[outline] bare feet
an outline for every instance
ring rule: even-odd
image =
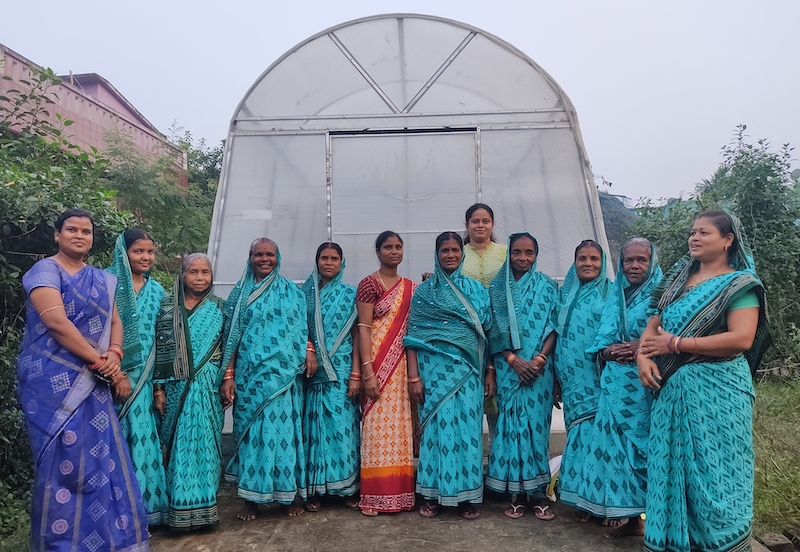
[[[367,508],[361,508],[361,511],[362,515],[369,517],[377,517],[378,515],[378,511],[373,509]]]
[[[304,504],[305,511],[310,512],[319,512],[321,508],[321,501],[319,498],[315,498],[308,501]]]
[[[305,512],[304,508],[299,504],[293,503],[288,505],[284,505],[283,507],[285,514],[289,517],[298,517],[304,514]]]
[[[614,528],[619,527],[624,524],[627,520],[627,518],[605,518],[601,521],[601,525],[606,527],[610,527]]]
[[[644,521],[639,516],[628,518],[628,522],[604,534],[607,539],[615,539],[630,536],[644,536]]]
[[[255,502],[245,501],[242,510],[237,514],[237,518],[244,521],[251,521],[257,519],[259,514],[258,506]]]
[[[354,497],[343,497],[342,502],[345,506],[347,508],[351,510],[355,511],[359,510],[359,500]]]

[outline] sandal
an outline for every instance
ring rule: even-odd
[[[342,500],[343,505],[349,510],[356,511],[360,510],[359,501],[351,497],[343,497]]]
[[[377,517],[379,513],[377,510],[369,508],[361,508],[361,511],[362,515],[369,517]]]
[[[460,505],[458,509],[461,517],[466,520],[475,520],[480,516],[480,512],[474,505],[470,503],[465,503],[467,504]]]
[[[515,519],[519,519],[523,516],[525,512],[525,508],[526,508],[524,504],[514,504],[512,503],[509,508],[505,509],[504,513],[508,518]]]
[[[419,516],[426,518],[434,518],[438,516],[440,512],[439,505],[435,503],[431,502],[426,502],[419,510]]]
[[[538,519],[548,521],[555,519],[555,515],[552,511],[549,505],[545,504],[541,504],[533,506],[534,516]]]

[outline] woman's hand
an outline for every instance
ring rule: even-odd
[[[639,346],[639,340],[634,340],[636,341],[617,343],[613,344],[603,350],[601,355],[604,360],[627,364],[633,362],[633,357]]]
[[[156,411],[163,416],[165,412],[166,397],[163,389],[155,389],[154,392],[154,400],[153,404]]]
[[[641,352],[646,358],[651,359],[656,356],[667,354],[671,352],[669,348],[669,342],[673,339],[674,335],[664,331],[660,324],[657,328],[657,333],[654,335],[650,335],[642,338],[640,346],[642,350]]]
[[[115,380],[121,371],[120,366],[121,361],[116,352],[108,351],[100,356],[103,362],[96,370],[102,375],[112,380]]]
[[[490,369],[487,369],[484,381],[484,398],[487,399],[494,397],[496,393],[497,389],[496,376],[496,372],[494,368]]]
[[[425,400],[424,393],[424,383],[420,380],[415,382],[409,382],[408,386],[409,390],[409,396],[412,404],[424,405]]]
[[[306,353],[306,359],[305,363],[306,371],[306,377],[309,378],[313,376],[316,372],[318,368],[318,364],[315,352],[307,350]]]
[[[537,377],[535,366],[513,353],[508,355],[507,362],[517,375],[521,384],[526,385],[532,383]]]
[[[346,396],[351,399],[357,398],[360,392],[361,388],[361,380],[351,377],[348,381],[348,387]]]
[[[362,389],[365,395],[369,398],[374,401],[378,400],[380,397],[380,388],[379,383],[377,377],[374,373],[368,376],[362,374]]]
[[[120,401],[127,400],[132,391],[130,381],[125,373],[122,373],[112,381],[112,388],[116,399]]]
[[[653,360],[647,357],[644,353],[640,353],[636,359],[638,370],[638,374],[641,382],[644,387],[657,390],[661,388],[661,375],[657,365]]]
[[[235,398],[235,382],[232,378],[223,381],[220,387],[219,392],[222,403],[224,408],[232,406]]]

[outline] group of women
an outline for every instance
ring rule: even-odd
[[[328,496],[367,516],[413,509],[417,493],[424,499],[418,514],[429,519],[451,506],[465,519],[477,519],[485,488],[512,496],[505,516],[519,519],[529,507],[536,519],[554,519],[545,490],[550,482],[549,441],[552,407],[563,403],[567,437],[558,477],[559,499],[575,507],[579,522],[596,516],[612,527],[609,537],[644,534],[646,550],[746,550],[752,515],[751,373],[769,341],[763,288],[754,271],[752,256],[736,220],[722,211],[701,213],[691,229],[688,254],[663,277],[653,245],[643,238],[632,238],[622,249],[614,283],[607,276],[605,251],[594,240],[582,241],[562,286],[536,269],[540,245],[531,233],[515,233],[504,246],[493,240],[494,214],[489,206],[477,203],[466,212],[467,239],[448,231],[436,238],[433,271],[418,285],[397,273],[403,258],[403,238],[390,230],[379,235],[375,244],[379,268],[353,288],[343,282],[345,255],[335,242],[319,245],[312,273],[301,287],[281,276],[279,246],[265,237],[252,242],[244,272],[225,303],[212,294],[210,261],[201,253],[187,256],[171,294],[148,276],[154,257],[155,241],[142,230],[127,230],[117,241],[113,265],[105,272],[83,264],[92,243],[93,223],[87,211],[69,210],[56,221],[57,254],[36,264],[22,279],[29,296],[26,335],[18,365],[19,393],[36,459],[32,549],[71,549],[76,542],[88,549],[147,550],[148,524],[190,529],[217,523],[216,495],[220,478],[223,408],[232,406],[236,449],[224,472],[245,501],[239,519],[256,519],[260,504],[280,503],[289,517],[319,510]],[[491,431],[488,472],[484,475],[483,414]]]

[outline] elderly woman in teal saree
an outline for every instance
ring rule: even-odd
[[[737,219],[720,210],[701,213],[694,223],[688,240],[689,254],[675,264],[653,294],[651,306],[656,310],[642,336],[636,357],[641,384],[658,391],[652,406],[649,448],[645,538],[645,551],[750,551],[753,494],[754,458],[752,440],[752,409],[754,394],[751,377],[770,342],[763,285],[755,273],[752,255]]]
[[[647,451],[650,428],[650,405],[652,401],[652,392],[638,385],[638,371],[633,357],[649,318],[647,313],[651,295],[662,276],[654,246],[645,238],[631,238],[621,250],[617,270],[617,280],[603,310],[602,323],[593,343],[586,351],[597,355],[604,366],[601,375],[599,401],[588,454],[584,461],[577,506],[595,516],[607,519],[608,526],[622,523],[621,518],[628,517],[630,521],[606,534],[609,538],[643,534],[643,525],[640,516],[644,511],[647,485]]]
[[[428,502],[419,509],[422,517],[435,517],[439,512],[439,506],[458,506],[460,515],[466,519],[475,519],[480,515],[476,505],[483,500],[482,435],[483,400],[494,394],[495,382],[493,367],[487,368],[487,346],[484,329],[490,327],[491,313],[488,292],[480,283],[460,274],[463,246],[460,235],[447,231],[436,239],[437,252],[434,275],[419,285],[412,299],[408,333],[404,340],[408,356],[409,391],[412,401],[419,405],[422,436],[417,474],[416,491]]]
[[[122,429],[129,446],[133,464],[148,514],[148,525],[158,525],[166,523],[168,509],[165,472],[154,404],[153,374],[155,363],[155,331],[156,317],[166,290],[148,275],[154,261],[155,244],[152,237],[141,229],[129,229],[119,236],[115,245],[113,263],[107,270],[117,276],[117,306],[124,328],[122,369],[126,373],[134,390],[124,403],[116,405]]]
[[[549,463],[549,437],[552,413],[554,376],[552,362],[547,359],[556,343],[551,318],[557,303],[558,288],[556,282],[536,269],[538,242],[528,232],[510,235],[507,260],[489,288],[493,321],[489,339],[497,375],[497,394],[499,414],[496,434],[492,443],[486,486],[493,491],[515,495],[514,503],[503,513],[514,520],[524,515],[525,505],[517,496],[529,496],[534,500],[533,512],[538,519],[549,520],[553,518],[545,492],[551,478]]]
[[[356,312],[356,289],[342,281],[345,264],[341,248],[337,243],[325,242],[318,248],[313,272],[303,285],[308,313],[309,343],[306,355],[306,365],[313,374],[307,381],[303,419],[305,446],[308,463],[307,511],[319,511],[321,495],[345,497],[345,503],[352,509],[358,509],[358,499],[349,498],[358,492],[360,468],[360,413],[357,400],[360,389],[360,363],[357,351]]]
[[[234,430],[236,449],[226,469],[226,481],[237,483],[239,496],[246,502],[238,517],[246,522],[258,516],[258,504],[276,502],[284,505],[288,516],[299,516],[305,511],[295,501],[306,496],[306,461],[302,434],[303,380],[308,332],[306,317],[306,298],[297,285],[280,275],[280,253],[276,244],[264,237],[253,242],[243,275],[231,292],[225,304],[226,323],[229,327],[223,361],[226,368],[220,392],[224,405],[233,404]]]
[[[223,301],[212,293],[212,276],[210,260],[203,254],[195,253],[184,258],[180,275],[171,294],[165,296],[157,319],[156,406],[162,413],[161,436],[165,451],[166,481],[169,503],[168,524],[172,529],[188,531],[218,523],[217,495],[221,470],[221,435],[223,424],[223,408],[217,391],[222,375],[220,370],[223,323]]]
[[[593,344],[595,335],[601,325],[603,305],[608,297],[611,284],[606,275],[606,256],[600,245],[591,240],[586,240],[576,247],[574,264],[568,272],[559,293],[559,306],[556,312],[556,331],[558,335],[554,358],[555,369],[564,411],[564,417],[567,428],[567,440],[562,456],[558,482],[559,500],[574,507],[577,503],[582,466],[592,434],[592,424],[597,408],[600,388],[599,369],[594,355],[585,351]],[[581,522],[588,520],[588,515],[579,514],[578,518]]]

